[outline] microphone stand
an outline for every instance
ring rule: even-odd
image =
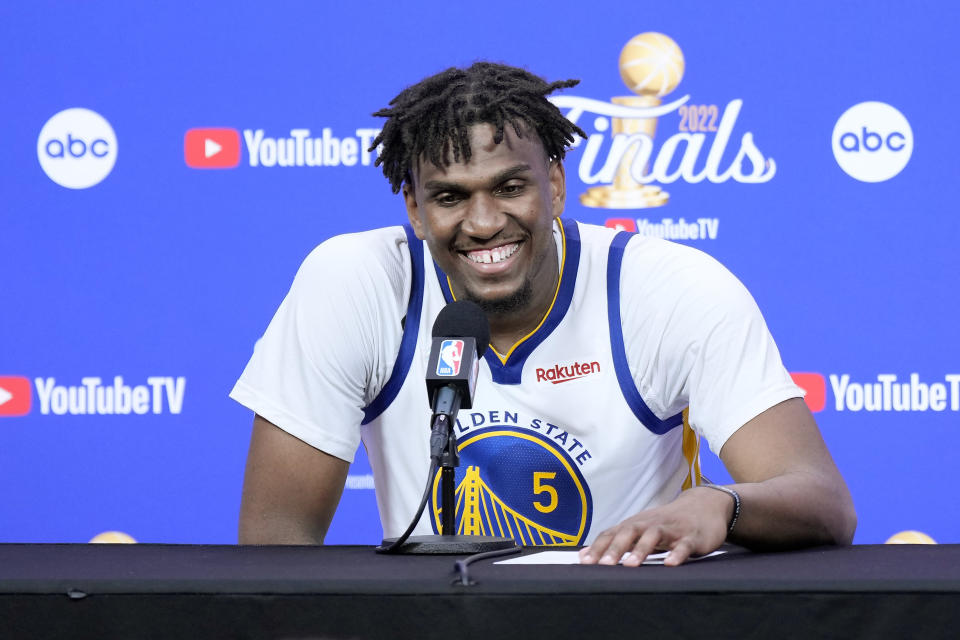
[[[452,536],[456,534],[455,477],[455,470],[459,465],[459,456],[455,433],[453,431],[452,426],[448,430],[447,443],[441,458],[441,508],[442,518],[441,535],[446,536]]]
[[[456,524],[455,470],[459,465],[459,454],[453,427],[454,421],[451,414],[455,416],[459,408],[459,398],[451,401],[452,411],[439,412],[433,415],[430,440],[432,460],[439,461],[441,469],[441,535],[411,536],[397,548],[392,553],[420,554],[443,554],[470,555],[487,552],[514,549],[517,545],[514,539],[496,536],[458,535]],[[381,547],[387,547],[396,541],[396,537],[383,540]],[[448,387],[437,389],[436,396],[441,396]],[[432,483],[434,478],[428,478],[428,483]]]

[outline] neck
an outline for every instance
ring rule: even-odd
[[[517,343],[536,330],[550,310],[556,295],[559,284],[559,274],[558,261],[555,252],[544,261],[544,267],[550,270],[548,278],[537,278],[538,284],[532,286],[531,296],[523,308],[500,312],[486,312],[491,332],[490,345],[502,356],[507,354]]]

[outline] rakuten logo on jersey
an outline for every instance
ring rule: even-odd
[[[181,413],[183,404],[186,380],[182,377],[151,376],[147,378],[145,385],[127,385],[122,376],[115,376],[112,383],[106,383],[99,377],[83,377],[78,385],[60,385],[54,377],[34,378],[41,414],[48,415],[111,415]]]
[[[944,376],[943,381],[929,382],[921,380],[919,373],[911,373],[908,380],[899,380],[897,374],[877,374],[876,380],[864,381],[854,381],[849,374],[831,374],[829,378],[836,411],[866,411],[903,412],[944,411],[948,409],[952,411],[960,411],[960,374],[948,374]]]
[[[225,168],[234,168],[238,166],[240,161],[240,135],[238,130],[230,128],[195,128],[187,131],[184,138],[184,154],[185,162],[189,167],[202,169]]]
[[[553,384],[557,384],[574,380],[584,377],[591,374],[600,372],[600,366],[598,362],[577,362],[567,365],[561,365],[557,364],[550,368],[536,368],[536,378],[537,382],[549,382]]]
[[[31,389],[29,379],[21,376],[1,376],[0,381],[0,416],[23,416],[30,412],[31,405]]]

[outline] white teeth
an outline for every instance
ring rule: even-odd
[[[500,262],[510,257],[516,252],[519,247],[519,243],[503,246],[488,250],[480,250],[468,252],[467,255],[470,260],[476,263],[483,263],[487,264]]]

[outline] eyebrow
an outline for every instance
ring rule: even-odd
[[[430,180],[423,184],[423,190],[434,193],[444,191],[463,191],[465,187],[460,183],[451,181],[435,180]],[[512,178],[518,174],[532,170],[529,164],[519,164],[504,170],[494,176],[491,180],[491,184],[500,184]]]

